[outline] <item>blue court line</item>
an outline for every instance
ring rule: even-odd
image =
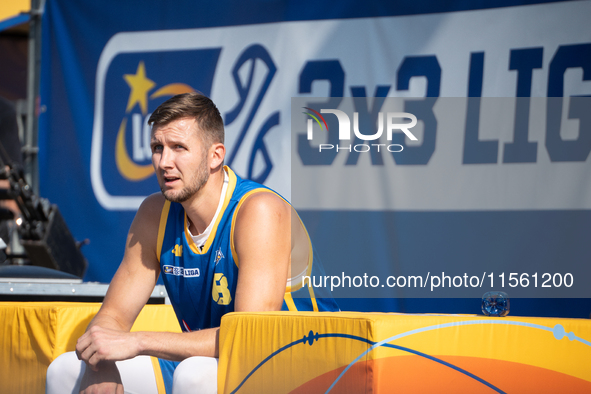
[[[576,340],[587,345],[591,346],[591,342],[577,336],[572,333],[566,334],[563,325],[557,324],[552,328],[541,325],[530,323],[506,320],[472,320],[470,321],[465,321],[453,322],[425,327],[413,330],[390,337],[373,345],[347,366],[328,389],[325,394],[330,392],[332,389],[350,367],[370,351],[386,343],[408,336],[415,334],[438,329],[457,326],[484,324],[488,324],[511,325],[527,327],[552,332],[555,338],[560,341],[566,335],[571,341]]]
[[[231,393],[232,394],[236,393],[249,378],[250,376],[264,364],[276,355],[293,346],[306,341],[306,336],[305,336],[301,339],[293,342],[289,344],[284,346],[272,353],[257,365],[243,380]]]
[[[335,333],[323,334],[314,334],[312,330],[302,338],[284,346],[272,353],[258,364],[242,381],[230,394],[236,393],[253,374],[263,365],[273,357],[287,349],[298,344],[307,342],[310,346],[320,338],[346,338],[361,341],[372,345],[348,365],[330,386],[326,393],[329,393],[336,384],[353,365],[369,352],[374,349],[382,346],[408,352],[428,359],[439,363],[464,374],[474,379],[500,393],[504,392],[482,379],[461,368],[432,356],[412,349],[399,346],[387,343],[401,338],[419,333],[448,327],[483,324],[494,324],[522,326],[552,332],[556,339],[561,340],[565,335],[571,341],[576,340],[591,347],[591,342],[577,336],[571,332],[566,334],[563,326],[558,324],[551,328],[541,325],[516,321],[500,320],[473,320],[467,321],[453,322],[425,327],[401,333],[386,339],[379,342],[368,341],[368,339],[352,335]]]
[[[289,348],[298,344],[308,342],[311,347],[315,339],[316,341],[320,338],[344,338],[356,340],[370,344],[374,348],[376,343],[365,338],[346,334],[333,333],[325,334],[314,334],[311,330],[308,337],[305,336],[301,339],[293,342],[277,350],[267,357],[256,366],[231,393],[232,394],[236,393],[249,378],[264,364],[276,355]],[[408,352],[428,359],[439,363],[453,369],[470,377],[500,393],[505,394],[505,393],[488,382],[481,378],[457,366],[427,354],[408,348],[396,345],[388,344],[382,344],[382,346]],[[328,393],[340,378],[344,374],[342,373],[326,392]],[[352,364],[351,364],[346,368],[348,369]]]

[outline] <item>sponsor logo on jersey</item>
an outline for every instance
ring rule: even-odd
[[[165,265],[164,264],[163,269],[164,274],[178,276],[182,276],[186,278],[189,277],[198,277],[200,276],[200,272],[199,268],[188,268],[178,267],[169,265]]]

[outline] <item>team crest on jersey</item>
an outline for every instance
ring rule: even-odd
[[[163,268],[163,273],[169,275],[188,277],[198,277],[200,276],[200,272],[199,268],[187,268],[179,267],[168,265],[164,265]]]
[[[175,245],[172,251],[172,252],[175,256],[180,257],[182,256],[182,245],[177,245],[179,244]]]
[[[220,260],[225,257],[222,252],[221,247],[216,251],[215,261],[214,259],[216,266]]]

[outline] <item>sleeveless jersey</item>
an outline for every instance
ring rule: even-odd
[[[259,192],[275,192],[255,182],[241,179],[229,168],[225,167],[229,177],[229,182],[222,208],[213,225],[212,230],[205,244],[200,248],[193,241],[188,229],[187,217],[181,204],[166,201],[161,214],[157,254],[160,260],[161,274],[171,302],[183,332],[219,326],[223,315],[234,310],[234,301],[239,269],[239,264],[233,244],[233,229],[236,213],[245,199],[251,194]],[[319,289],[299,284],[299,287],[286,287],[282,310],[317,311],[339,311],[338,306],[330,294],[315,294]],[[309,240],[309,255],[307,273],[309,277],[322,274],[321,267],[314,257],[312,245]]]

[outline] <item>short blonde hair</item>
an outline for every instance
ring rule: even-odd
[[[198,127],[203,132],[201,136],[203,142],[209,145],[216,143],[224,143],[224,127],[222,118],[218,109],[211,99],[199,92],[181,94],[174,96],[163,103],[153,112],[148,121],[153,128],[165,125],[175,120],[183,118],[194,118],[197,122]]]

